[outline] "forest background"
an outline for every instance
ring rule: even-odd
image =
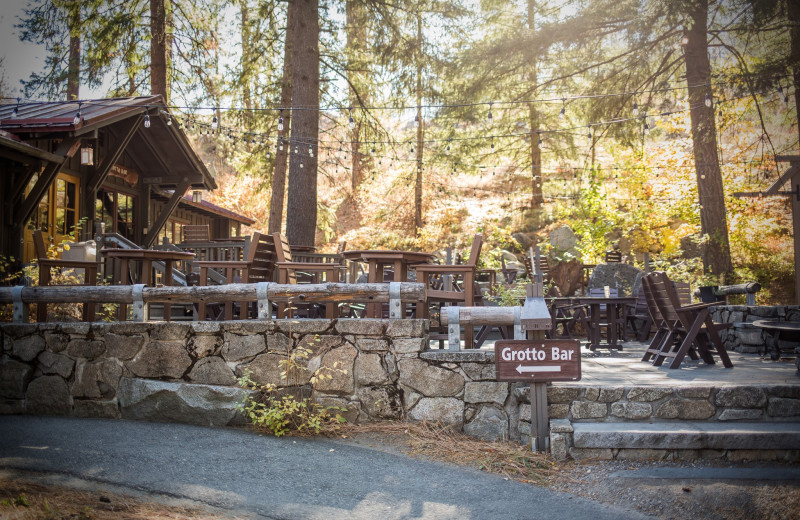
[[[501,249],[523,254],[531,244],[546,243],[548,231],[566,223],[579,236],[579,262],[596,263],[607,249],[618,246],[640,266],[645,253],[673,276],[700,285],[751,280],[762,282],[759,303],[790,303],[794,286],[790,197],[734,196],[738,192],[761,193],[789,167],[773,157],[799,153],[796,86],[800,79],[800,6],[791,0],[406,0],[236,0],[29,0],[18,21],[16,36],[45,48],[45,67],[28,78],[0,77],[0,93],[6,103],[34,100],[80,99],[90,90],[109,96],[162,94],[220,185],[207,199],[256,219],[255,230],[284,231],[291,242],[331,249],[341,240],[350,248],[435,249],[468,247],[476,231],[488,240],[482,262],[496,268]],[[569,252],[550,250],[552,261],[570,261]]]

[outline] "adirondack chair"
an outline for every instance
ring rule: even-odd
[[[420,264],[415,267],[418,282],[424,283],[428,288],[426,301],[422,308],[422,318],[429,318],[431,304],[460,304],[468,306],[475,305],[475,277],[483,239],[482,234],[476,234],[473,240],[469,258],[466,263],[449,265],[425,264]],[[444,287],[432,288],[436,276],[452,275],[453,281],[453,287],[449,291]],[[467,325],[464,334],[466,348],[474,348],[474,328]]]
[[[276,249],[271,236],[255,232],[252,237],[245,259],[241,261],[202,261],[196,263],[200,268],[200,285],[208,285],[208,269],[214,269],[224,274],[226,283],[247,283],[268,282],[272,281],[275,265]],[[224,319],[229,320],[233,319],[234,305],[228,302],[225,306]],[[239,317],[244,320],[248,314],[248,306],[246,302],[242,302],[239,306]],[[206,319],[206,303],[202,301],[197,308],[201,319]]]
[[[667,326],[672,333],[682,338],[680,344],[677,349],[662,348],[655,357],[653,364],[658,366],[668,359],[672,359],[670,365],[671,369],[679,368],[682,361],[690,351],[692,347],[696,348],[698,355],[708,364],[715,364],[714,357],[715,353],[727,369],[733,366],[717,331],[733,325],[729,323],[718,324],[713,322],[709,313],[709,308],[717,303],[711,303],[688,305],[681,305],[676,289],[664,272],[655,272],[650,274],[654,289],[653,293],[658,307]]]
[[[322,274],[327,282],[338,282],[341,269],[341,264],[325,262],[294,262],[289,244],[286,238],[279,233],[273,233],[272,237],[275,245],[277,261],[275,265],[277,272],[277,282],[283,284],[298,284],[298,272],[306,273],[306,278],[318,283],[322,282]],[[336,303],[326,303],[325,308],[325,317],[331,319],[336,317]],[[278,307],[278,317],[287,317],[287,304],[280,303]],[[313,316],[313,307],[306,305],[294,304],[297,310],[304,309]],[[291,317],[293,313],[289,310],[288,317]]]
[[[670,329],[662,316],[655,299],[653,284],[651,275],[647,274],[642,279],[642,288],[647,306],[647,311],[653,323],[657,328],[655,334],[651,340],[642,358],[642,361],[649,361],[664,348],[671,350],[677,339]],[[693,359],[697,359],[697,355],[692,348],[690,355]]]
[[[41,230],[37,229],[33,231],[33,239],[35,252],[39,269],[39,286],[47,286],[51,285],[52,277],[51,269],[84,269],[84,281],[81,285],[96,285],[98,268],[98,263],[91,261],[52,259],[47,257],[47,251]],[[85,321],[94,321],[96,313],[94,304],[83,303],[82,318]],[[47,304],[40,302],[37,306],[37,321],[42,322],[47,322]]]
[[[636,341],[645,342],[649,337],[650,332],[653,325],[653,319],[649,310],[645,293],[644,284],[642,281],[637,297],[636,303],[628,308],[627,317],[628,323],[636,337]]]

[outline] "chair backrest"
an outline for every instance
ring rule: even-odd
[[[42,233],[40,229],[35,229],[32,234],[33,242],[34,244],[35,254],[38,259],[43,259],[47,258],[47,249],[45,246],[43,237]]]
[[[276,248],[272,237],[268,235],[254,232],[252,236],[245,260],[248,265],[248,273],[247,280],[243,280],[243,283],[269,282],[273,281],[276,253]]]
[[[291,248],[287,238],[279,233],[277,232],[272,234],[273,240],[275,246],[277,261],[280,262],[293,262]],[[297,279],[295,269],[289,269],[287,273],[288,284],[297,284]]]
[[[210,241],[210,236],[209,225],[185,225],[182,229],[182,240],[184,243],[193,242],[206,242]]]
[[[642,277],[642,287],[647,305],[647,309],[653,321],[656,325],[660,325],[663,320],[663,318],[659,309],[655,298],[652,277],[652,272]]]
[[[605,263],[621,263],[622,259],[622,252],[619,250],[609,250],[611,251],[606,251],[605,256]]]
[[[478,262],[483,241],[482,234],[476,234],[473,240],[472,244],[469,258],[467,264],[468,265],[476,266]]]
[[[676,281],[674,284],[678,298],[682,306],[683,305],[691,305],[691,288],[689,282],[685,282]]]
[[[605,293],[604,288],[589,288],[589,297],[604,297]],[[610,288],[609,293],[610,297],[617,298],[619,292],[617,288]]]
[[[678,313],[677,310],[681,305],[673,283],[663,271],[651,272],[651,278],[653,290],[653,295],[658,308],[664,320],[670,323],[674,324],[681,321],[681,317]]]
[[[340,254],[339,255],[343,254],[346,249],[347,242],[346,241],[342,241],[338,243],[337,248],[336,254]]]

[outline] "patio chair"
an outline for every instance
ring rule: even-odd
[[[327,282],[338,282],[342,264],[327,262],[294,262],[288,240],[279,233],[273,233],[272,235],[276,250],[276,256],[277,282],[283,284],[298,284],[298,273],[303,273],[305,279],[318,283],[322,282],[321,276],[324,275]],[[335,312],[337,305],[333,303],[325,303],[325,317],[331,319],[336,317]],[[285,317],[287,313],[287,304],[278,304],[278,317]],[[316,312],[313,306],[293,304],[299,309],[305,309],[310,316]],[[288,317],[294,314],[290,311]]]
[[[52,277],[51,269],[84,269],[84,282],[79,285],[93,286],[97,284],[98,263],[91,261],[52,259],[47,257],[47,250],[41,230],[37,229],[33,231],[33,239],[35,252],[39,269],[39,286],[47,286],[51,285]],[[82,318],[85,321],[94,321],[96,313],[94,304],[83,303]],[[42,322],[47,322],[47,304],[40,302],[37,306],[37,321]]]
[[[226,283],[247,283],[268,282],[272,281],[275,264],[275,246],[271,236],[255,232],[252,237],[245,259],[241,261],[202,261],[196,263],[200,268],[200,285],[208,285],[208,269],[217,270],[224,275]],[[229,320],[233,319],[234,304],[228,302],[225,306],[224,319]],[[241,302],[239,306],[239,317],[244,320],[248,315],[248,302]],[[200,302],[198,309],[200,319],[206,319],[206,302]]]
[[[470,306],[475,305],[475,296],[481,293],[475,289],[475,277],[483,239],[481,234],[476,234],[473,240],[469,258],[466,263],[450,265],[422,264],[415,266],[417,281],[423,283],[428,287],[426,301],[422,308],[422,318],[429,318],[431,304],[438,303],[442,305],[451,304]],[[437,277],[445,275],[452,275],[453,285],[449,290],[445,287],[433,288],[433,282]],[[467,325],[464,334],[466,348],[474,348],[474,328]]]
[[[677,339],[670,329],[662,316],[655,299],[654,290],[651,279],[650,274],[642,277],[642,288],[647,306],[647,311],[653,323],[656,327],[656,331],[647,348],[641,360],[648,361],[660,352],[662,348],[672,349]],[[694,359],[698,359],[693,349],[689,355]]]
[[[642,282],[637,296],[637,300],[635,304],[629,306],[627,314],[627,322],[636,338],[637,341],[644,342],[649,338],[650,332],[653,325],[653,319],[648,308],[647,300],[645,295],[644,282]]]
[[[672,359],[670,366],[671,370],[679,367],[683,359],[690,351],[692,347],[696,348],[698,355],[708,364],[714,364],[714,355],[718,356],[726,368],[733,367],[718,331],[733,325],[730,323],[714,323],[709,312],[709,308],[717,303],[709,303],[689,305],[681,305],[676,289],[664,272],[654,272],[649,275],[653,284],[653,293],[656,303],[667,326],[672,333],[681,337],[680,346],[676,349],[662,348],[655,357],[653,364],[658,366],[668,359]]]

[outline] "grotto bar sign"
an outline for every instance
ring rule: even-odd
[[[580,342],[576,340],[502,340],[495,343],[495,357],[496,377],[498,381],[546,382],[555,381],[577,381],[581,379],[581,367]]]

